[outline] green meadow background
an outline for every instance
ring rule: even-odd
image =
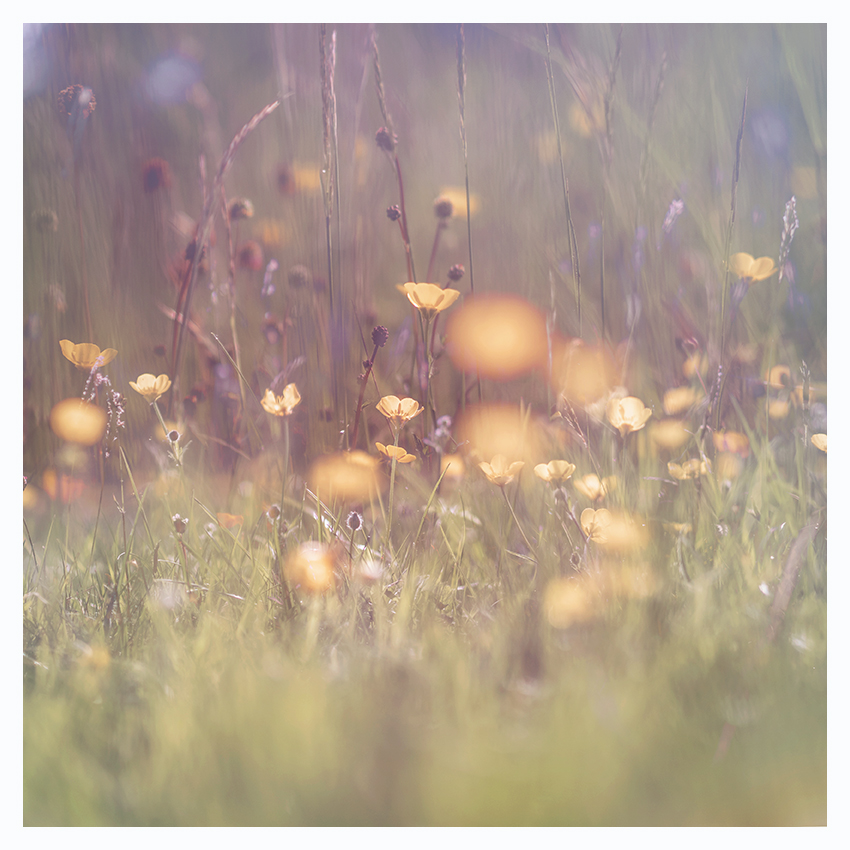
[[[810,437],[827,431],[826,25],[549,25],[514,25],[464,25],[466,163],[459,110],[458,27],[444,24],[310,25],[53,24],[25,29],[23,129],[23,681],[24,825],[814,825],[826,823],[826,458]],[[474,292],[516,296],[540,311],[550,358],[564,339],[604,353],[614,374],[597,413],[563,397],[545,362],[506,381],[459,370],[445,323]],[[399,172],[416,279],[440,284],[459,263],[461,299],[437,322],[431,388],[436,415],[452,417],[440,438],[422,413],[404,428],[400,443],[418,459],[395,469],[391,527],[386,480],[379,498],[316,498],[310,473],[317,459],[353,447],[380,459],[375,443],[394,439],[376,405],[382,396],[423,397],[421,326],[398,285],[411,280],[400,230],[386,209],[400,203]],[[535,440],[519,477],[502,489],[486,479],[456,425],[478,401],[506,405]],[[90,448],[61,440],[49,423],[54,404],[90,392],[111,418],[105,438]],[[641,520],[640,546],[608,553],[581,530],[583,510],[601,506]],[[793,196],[798,220],[782,274],[748,283],[727,272],[730,253],[779,261],[786,205]],[[316,594],[284,568],[309,541],[321,541],[337,573],[332,589]],[[174,371],[175,324],[205,203],[214,216]],[[605,398],[617,386],[653,410],[647,426],[622,438],[604,419]],[[672,449],[654,438],[669,389],[693,388],[695,401],[681,416],[688,440]],[[169,375],[173,386],[157,403],[166,423],[182,435],[170,457],[153,409],[128,385],[144,373]],[[61,355],[62,339],[118,350],[100,385]],[[270,416],[258,400],[273,385],[297,384],[302,400],[290,417]],[[90,115],[59,109],[60,93],[74,84],[91,89],[97,103]],[[572,485],[586,474],[618,477],[617,489],[593,503]],[[577,467],[560,489],[535,477],[533,465],[561,458]],[[709,470],[695,481],[674,479],[667,463],[704,458]],[[252,117],[280,101],[240,142],[216,184],[224,152]],[[248,198],[254,214],[226,225],[220,204]],[[440,453],[464,455],[465,475],[440,479]],[[747,451],[724,451],[715,438],[729,431],[747,436]],[[399,167],[374,139],[389,117]],[[455,212],[441,229],[433,201],[448,193]],[[378,324],[390,332],[370,367],[370,335]],[[367,369],[358,444],[348,445]],[[386,114],[376,90],[376,44]],[[664,226],[674,200],[682,212]]]

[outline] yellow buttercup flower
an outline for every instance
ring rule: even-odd
[[[443,289],[438,284],[430,283],[418,283],[408,282],[403,285],[403,289],[410,302],[428,319],[449,308],[460,295],[460,291],[453,289]]]
[[[170,387],[172,382],[168,376],[164,374],[157,376],[147,373],[139,375],[136,382],[130,381],[129,384],[134,390],[145,398],[148,402],[152,404],[160,398]]]
[[[580,517],[580,524],[588,540],[593,542],[602,543],[606,542],[607,538],[607,531],[613,520],[611,513],[606,509],[595,510],[591,508],[587,508],[582,513]]]
[[[819,433],[813,435],[811,439],[812,444],[817,448],[822,451],[826,453],[827,451],[827,435],[823,433]]]
[[[403,424],[411,420],[424,410],[415,399],[409,398],[405,398],[401,399],[394,395],[389,395],[382,398],[376,406],[376,409],[386,417],[394,430],[398,430]]]
[[[479,466],[489,481],[497,486],[504,488],[507,484],[511,483],[520,472],[524,465],[524,461],[517,461],[509,464],[504,455],[498,454],[492,458],[490,463],[480,461]]]
[[[687,430],[682,420],[675,418],[665,418],[665,419],[655,422],[650,431],[651,438],[656,445],[664,449],[673,450],[679,448],[685,444],[692,436]]]
[[[793,384],[790,367],[781,364],[773,367],[766,373],[765,378],[767,384],[770,388],[780,390],[790,388]]]
[[[704,475],[708,474],[708,467],[706,461],[694,458],[686,461],[682,465],[672,462],[668,463],[668,470],[671,476],[678,480],[682,480],[697,479],[700,475]]]
[[[614,476],[607,477],[601,480],[596,474],[588,474],[579,479],[574,482],[575,489],[583,495],[592,501],[598,501],[616,488],[617,480]]]
[[[715,446],[718,452],[725,452],[738,454],[743,457],[749,456],[749,441],[746,435],[738,432],[728,431],[717,431],[712,434],[712,438]]]
[[[729,265],[732,272],[740,278],[753,282],[763,280],[771,276],[778,271],[772,258],[768,257],[762,257],[755,259],[752,255],[745,253],[736,253],[730,257]]]
[[[384,455],[390,459],[394,459],[399,463],[410,463],[416,460],[416,456],[407,452],[405,449],[399,446],[391,445],[387,446],[377,441],[375,444],[378,450]]]
[[[59,437],[65,441],[87,446],[93,445],[101,439],[106,431],[108,418],[106,411],[99,407],[77,398],[70,398],[59,402],[52,408],[49,419],[51,429]]]
[[[628,397],[621,399],[612,399],[608,404],[606,412],[609,422],[618,429],[622,437],[631,432],[642,429],[652,414],[651,410],[645,407],[642,401],[635,397]]]
[[[547,483],[553,483],[565,481],[571,477],[575,470],[575,465],[564,460],[553,460],[545,464],[542,463],[535,466],[533,470],[536,476]]]
[[[102,351],[98,346],[92,343],[85,343],[75,344],[68,339],[60,340],[60,347],[64,356],[80,370],[90,372],[93,368],[108,365],[117,355],[117,350],[109,348]]]
[[[662,403],[663,409],[667,415],[674,415],[687,410],[695,404],[697,399],[697,393],[693,388],[685,386],[672,389],[665,392]]]
[[[261,400],[261,404],[265,411],[276,416],[285,417],[291,415],[294,409],[301,401],[301,396],[295,384],[291,383],[286,385],[281,395],[275,395],[269,387],[265,393]]]

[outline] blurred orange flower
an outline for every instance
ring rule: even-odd
[[[284,566],[284,575],[288,582],[310,594],[322,594],[332,589],[335,583],[335,559],[331,550],[328,546],[316,541],[309,541],[302,544],[291,553]]]
[[[222,527],[230,529],[234,527],[243,525],[244,521],[244,517],[241,515],[234,515],[224,512],[220,512],[216,514],[217,520]]]
[[[738,432],[728,431],[716,431],[712,435],[713,442],[717,451],[735,453],[745,457],[749,456],[749,441],[746,435]]]
[[[117,350],[109,348],[102,351],[98,346],[92,343],[85,343],[75,344],[68,339],[60,340],[60,347],[64,356],[80,370],[90,372],[95,366],[99,367],[107,365],[117,356]]]
[[[379,461],[364,452],[358,450],[349,452],[341,452],[319,458],[312,465],[308,478],[310,489],[323,500],[332,500],[336,498],[355,502],[369,500],[375,497],[384,480],[379,474]]]
[[[103,436],[107,427],[107,412],[99,407],[77,398],[69,398],[58,403],[52,408],[49,419],[51,428],[55,434],[63,440],[81,445],[90,446],[96,444]]]

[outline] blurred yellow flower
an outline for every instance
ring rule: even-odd
[[[691,408],[696,402],[698,397],[696,392],[692,387],[685,386],[675,388],[667,391],[664,395],[662,405],[664,410],[667,415],[675,415]]]
[[[570,478],[576,469],[575,465],[564,460],[553,460],[545,464],[541,463],[536,465],[533,470],[536,476],[547,483],[563,482]]]
[[[749,456],[749,441],[746,435],[738,432],[728,431],[717,431],[712,434],[713,443],[718,452],[726,452],[738,454],[743,457]]]
[[[779,364],[773,367],[766,373],[765,380],[768,386],[773,389],[785,389],[792,386],[792,380],[791,371],[788,366]]]
[[[684,424],[681,420],[673,418],[667,418],[654,423],[650,430],[650,434],[651,438],[655,444],[663,448],[673,450],[681,447],[690,439],[691,435],[686,429]]]
[[[682,465],[672,462],[668,463],[668,470],[671,476],[678,480],[684,480],[695,479],[702,475],[708,474],[708,466],[705,460],[695,458],[685,461]]]
[[[117,350],[109,348],[102,351],[98,346],[92,343],[85,343],[75,344],[68,339],[60,340],[60,347],[64,356],[80,370],[89,372],[96,366],[100,367],[109,364],[117,355]]]
[[[606,347],[586,345],[581,339],[564,340],[556,337],[552,343],[551,385],[554,392],[562,394],[571,404],[584,406],[596,401],[607,394],[614,385],[616,378],[616,365],[610,352]]]
[[[604,600],[601,587],[593,577],[582,576],[575,578],[557,578],[550,581],[546,587],[543,600],[543,607],[547,621],[553,628],[564,629],[576,623],[585,623],[601,614]]]
[[[387,446],[377,441],[375,444],[378,450],[384,455],[390,459],[395,459],[399,463],[410,463],[416,460],[416,456],[407,452],[403,447],[391,445]]]
[[[601,499],[616,488],[617,480],[614,476],[607,477],[601,481],[596,474],[588,474],[574,481],[575,489],[580,493],[592,501],[596,501]]]
[[[504,455],[498,454],[492,458],[491,462],[480,462],[478,465],[490,482],[502,488],[513,481],[515,477],[519,474],[524,465],[524,461],[517,461],[510,464]]]
[[[460,295],[460,291],[453,289],[443,289],[438,284],[430,283],[417,283],[409,282],[402,285],[408,299],[428,320],[438,313],[449,308]]]
[[[586,508],[582,513],[580,517],[580,524],[588,540],[597,543],[604,543],[607,539],[607,531],[613,520],[611,513],[606,509],[595,510],[591,508]]]
[[[223,512],[217,512],[216,517],[218,522],[222,527],[230,529],[234,527],[243,525],[244,521],[244,517],[241,515],[234,515]]]
[[[388,419],[394,431],[398,430],[403,424],[411,420],[421,413],[423,409],[416,400],[409,398],[401,399],[394,395],[383,396],[375,408]]]
[[[709,361],[706,355],[698,352],[688,357],[684,362],[682,366],[682,372],[685,377],[690,378],[697,374],[704,376],[707,372],[709,367]]]
[[[732,452],[720,452],[714,460],[714,466],[718,480],[726,482],[730,482],[739,476],[743,466],[743,461],[741,456]]]
[[[335,583],[335,559],[329,546],[316,541],[309,541],[302,544],[291,553],[284,566],[284,575],[289,583],[300,588],[308,594],[322,594],[332,589]]]
[[[96,444],[103,436],[107,427],[107,412],[99,407],[77,398],[70,398],[59,402],[52,408],[49,419],[51,429],[60,439],[81,445],[90,446]]]
[[[692,529],[692,525],[689,523],[663,522],[662,524],[664,529],[669,532],[677,535],[681,534],[682,535],[691,533]]]
[[[790,401],[786,399],[771,399],[768,403],[768,416],[772,419],[783,419],[787,417],[790,411]]]
[[[308,477],[309,488],[323,500],[328,501],[338,498],[342,500],[357,502],[371,500],[383,486],[384,478],[379,475],[379,460],[364,452],[358,450],[349,452],[342,452],[318,458],[312,465]]]
[[[162,374],[157,377],[149,373],[144,373],[139,376],[136,382],[130,381],[129,384],[135,391],[143,396],[148,402],[152,404],[160,398],[170,387],[172,382],[167,375]]]
[[[445,473],[445,479],[458,479],[464,476],[466,468],[463,456],[459,454],[443,454],[441,457],[440,469],[441,473]]]
[[[826,453],[827,451],[827,435],[824,433],[819,433],[813,435],[811,439],[812,444],[817,448],[822,451]]]
[[[466,195],[466,191],[465,187],[443,187],[439,193],[440,198],[450,201],[452,208],[452,217],[466,217],[467,212]],[[469,214],[470,218],[475,216],[480,206],[478,196],[470,192],[470,209]]]
[[[286,385],[281,395],[275,395],[270,388],[266,390],[264,395],[261,400],[262,407],[269,413],[273,415],[283,417],[291,415],[294,409],[301,401],[301,396],[295,384],[291,383]]]
[[[651,410],[645,407],[642,401],[635,397],[627,397],[622,399],[612,399],[608,404],[606,412],[610,423],[619,430],[621,436],[625,437],[628,433],[642,429],[652,414]]]
[[[730,257],[729,263],[731,271],[740,278],[753,282],[763,280],[771,276],[778,271],[772,258],[768,257],[762,257],[755,259],[752,255],[745,253],[736,253]]]

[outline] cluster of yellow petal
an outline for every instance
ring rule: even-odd
[[[813,435],[811,439],[812,444],[817,448],[825,453],[827,452],[827,434],[823,433],[819,433]]]
[[[283,417],[291,415],[294,409],[301,401],[301,396],[295,384],[291,383],[284,387],[283,393],[279,395],[275,395],[270,388],[266,390],[261,400],[262,407],[269,413],[273,415]]]

